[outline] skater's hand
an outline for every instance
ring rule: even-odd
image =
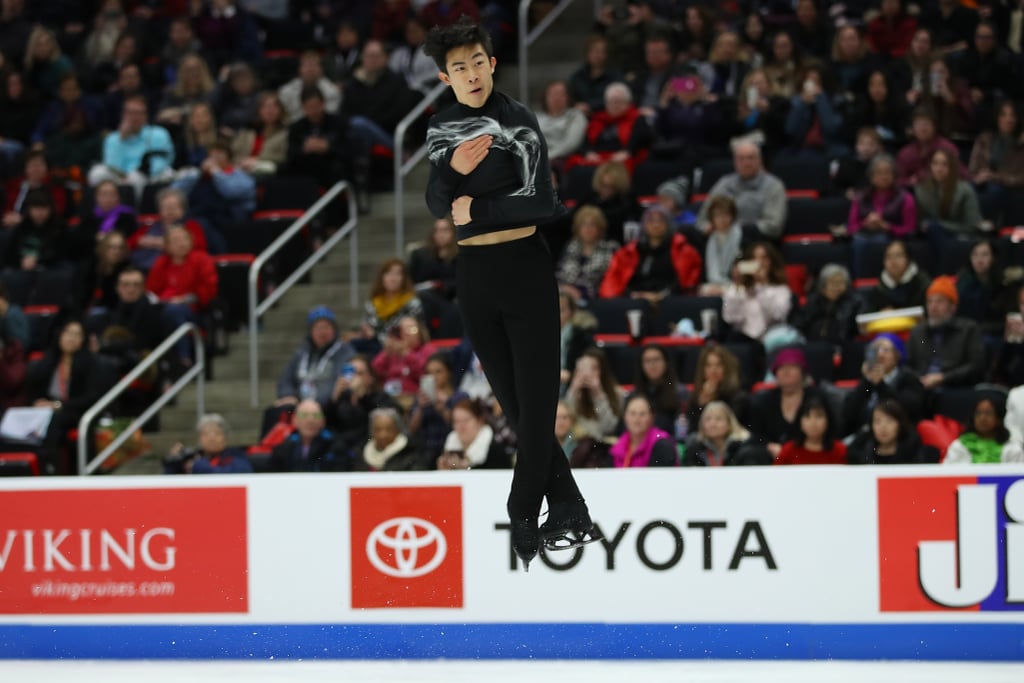
[[[471,220],[470,209],[473,198],[465,195],[455,198],[455,200],[452,204],[452,216],[453,222],[456,226],[468,224]]]
[[[469,175],[489,153],[489,149],[493,141],[493,137],[489,135],[485,135],[465,141],[457,146],[450,162],[451,168],[462,175]]]

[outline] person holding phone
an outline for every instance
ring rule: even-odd
[[[433,460],[441,455],[446,438],[452,427],[452,403],[457,394],[452,383],[453,371],[453,361],[450,354],[444,351],[435,353],[427,359],[415,401],[410,409],[408,427],[410,436],[416,440],[421,450]]]
[[[843,425],[847,434],[854,434],[864,426],[870,424],[873,406],[890,399],[896,400],[915,424],[923,418],[925,413],[925,390],[916,374],[904,367],[907,354],[903,340],[894,333],[881,333],[865,348],[865,360],[861,369],[861,377],[856,387],[846,395],[843,406]]]
[[[460,248],[457,297],[468,337],[495,394],[518,437],[518,450],[507,507],[511,523],[511,543],[526,569],[543,544],[550,548],[598,540],[598,531],[553,432],[559,385],[559,321],[558,292],[552,255],[536,227],[565,213],[552,187],[546,145],[534,115],[527,107],[494,89],[493,74],[497,62],[489,35],[481,26],[464,19],[453,25],[431,29],[424,49],[439,67],[439,79],[452,89],[456,102],[435,114],[428,124],[427,141],[430,175],[425,200],[436,219],[451,214]],[[545,497],[550,514],[542,526],[538,520]]]

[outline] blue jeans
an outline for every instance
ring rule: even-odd
[[[870,272],[869,259],[872,244],[888,243],[891,239],[890,235],[886,232],[860,231],[853,235],[852,242],[852,275],[853,279],[868,277],[874,277],[878,273]]]
[[[391,134],[369,118],[362,116],[354,116],[349,119],[349,138],[368,158],[372,145],[381,145],[393,150],[394,140]]]
[[[161,318],[165,328],[166,334],[170,334],[183,324],[189,322],[198,324],[198,317],[188,304],[178,303],[164,303],[161,313]],[[190,335],[185,335],[176,343],[175,348],[180,359],[193,360],[193,352],[191,339]]]

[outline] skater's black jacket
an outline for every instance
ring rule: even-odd
[[[471,222],[457,227],[457,240],[500,230],[544,224],[566,213],[552,186],[546,143],[539,129],[536,117],[526,106],[495,90],[481,108],[474,108],[456,102],[434,115],[430,121],[427,136],[428,154],[431,164],[426,200],[431,213],[438,218],[449,216],[453,200],[464,195],[474,198],[470,210]],[[488,154],[470,174],[464,176],[451,168],[450,163],[455,149],[460,143],[483,135],[493,135],[493,141]]]

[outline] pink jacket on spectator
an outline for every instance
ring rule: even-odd
[[[436,350],[434,346],[429,343],[408,351],[403,356],[386,350],[380,352],[372,361],[372,367],[382,385],[390,381],[397,380],[401,381],[403,394],[415,394],[419,389],[419,382],[424,370],[427,360]]]
[[[757,285],[751,290],[731,283],[723,293],[723,307],[722,316],[724,320],[734,326],[745,335],[754,339],[760,340],[768,329],[775,325],[785,323],[792,303],[792,294],[787,285]]]
[[[888,232],[892,237],[904,237],[913,233],[917,226],[917,215],[916,204],[912,193],[903,190],[889,191],[881,191],[869,190],[867,196],[861,196],[852,202],[848,219],[847,230],[850,235],[855,234],[862,229],[864,220],[867,215],[864,210],[866,206],[870,206],[872,211],[882,216],[890,225]]]

